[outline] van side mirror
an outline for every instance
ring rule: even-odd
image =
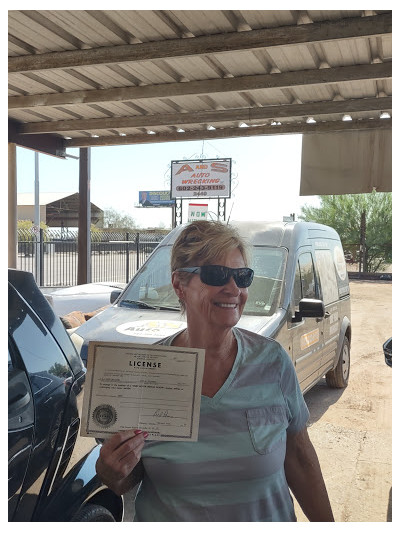
[[[122,292],[122,290],[120,289],[115,289],[117,290],[113,290],[110,295],[110,303],[113,304],[115,302]]]
[[[295,316],[292,318],[292,322],[300,322],[304,318],[310,318],[308,317],[317,318],[323,318],[325,315],[325,308],[324,304],[322,300],[312,299],[307,299],[305,298],[299,301],[299,311],[295,311]]]

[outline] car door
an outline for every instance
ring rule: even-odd
[[[12,462],[16,466],[19,460],[19,474],[14,474],[11,484],[11,492],[18,490],[10,505],[13,511],[13,521],[27,521],[34,520],[34,515],[40,498],[45,496],[49,481],[48,472],[54,470],[53,459],[56,447],[56,442],[60,435],[61,423],[72,378],[72,373],[63,352],[50,332],[28,304],[24,301],[13,287],[9,284],[9,338],[15,360],[19,362],[18,369],[21,372],[13,374],[14,380],[25,381],[25,389],[18,385],[21,389],[20,396],[14,395],[21,404],[28,400],[28,385],[30,388],[29,399],[31,403],[34,420],[34,428],[26,429],[24,437],[25,448],[20,441],[16,454],[12,449],[18,436],[11,431],[11,457],[16,456]],[[19,450],[24,458],[23,465],[17,454]],[[23,479],[22,485],[17,488],[17,479]],[[28,454],[28,441],[31,446]]]
[[[319,275],[322,297],[325,307],[325,316],[322,322],[323,328],[324,344],[321,356],[321,372],[333,366],[338,347],[340,327],[339,291],[335,265],[332,253],[330,249],[315,249],[316,265]]]
[[[21,366],[16,354],[12,341],[9,343],[8,362],[8,520],[12,521],[21,494],[21,490],[27,470],[33,442],[34,422],[34,415],[33,396],[27,375],[25,371]]]
[[[292,348],[292,358],[300,384],[302,390],[306,389],[318,378],[321,359],[321,352],[323,345],[323,324],[321,319],[317,318],[303,318],[299,321],[291,321],[290,316],[288,325]],[[299,311],[299,303],[302,298],[320,299],[320,292],[317,280],[315,268],[311,251],[305,251],[299,255],[296,267],[296,271],[292,299],[292,307],[294,311]]]

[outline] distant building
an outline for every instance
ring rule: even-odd
[[[71,193],[40,193],[39,197],[40,209],[40,220],[50,227],[66,227],[64,228],[78,227],[79,213],[79,193],[69,194]],[[29,220],[34,221],[35,201],[33,193],[19,193],[17,196],[17,216],[18,220]],[[98,227],[103,227],[104,219],[104,211],[91,202],[91,223]]]

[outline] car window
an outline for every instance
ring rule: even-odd
[[[339,296],[336,269],[333,259],[332,254],[330,250],[316,250],[315,252],[317,265],[321,283],[323,300],[326,305],[337,300]]]
[[[18,321],[18,325],[14,327],[11,334],[15,344],[27,370],[34,395],[50,385],[57,386],[61,380],[63,381],[72,376],[68,363],[54,338],[28,306],[22,304],[16,294],[9,292],[10,306],[18,305],[20,310],[20,317]]]
[[[254,277],[253,282],[248,290],[248,297],[246,305],[243,312],[244,315],[267,316],[273,315],[276,311],[279,305],[283,282],[282,282],[286,266],[287,252],[286,248],[281,248],[258,246],[252,248],[251,259],[251,266],[254,270]]]
[[[286,266],[287,250],[283,248],[264,247],[260,246],[252,248],[251,259],[251,265],[255,272],[254,280],[249,289],[249,294],[246,306],[244,310],[244,315],[261,315],[270,316],[275,312],[279,302],[282,286],[283,274]],[[171,283],[170,259],[171,247],[164,246],[157,249],[149,259],[142,270],[136,275],[124,294],[121,301],[122,305],[139,301],[155,307],[171,307],[180,308],[178,300]]]
[[[317,286],[314,266],[311,253],[307,252],[300,255],[298,261],[295,278],[295,283],[293,296],[295,308],[298,306],[300,299],[305,298],[315,299],[320,297]]]
[[[137,275],[133,279],[132,283],[128,287],[121,301],[126,303],[140,301],[156,307],[161,307],[163,306],[180,308],[178,299],[172,286],[171,281],[170,259],[171,247],[164,247],[159,248],[152,254],[147,262]]]

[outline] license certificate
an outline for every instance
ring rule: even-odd
[[[204,366],[204,350],[156,345],[90,341],[88,351],[87,375],[84,387],[81,434],[85,436],[106,438],[121,430],[136,428],[149,432],[148,440],[181,441],[197,441],[198,431],[202,381]]]

